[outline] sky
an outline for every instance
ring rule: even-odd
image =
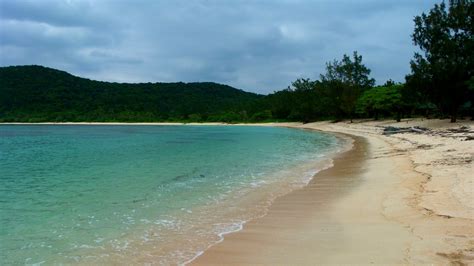
[[[381,85],[390,78],[401,83],[410,71],[409,63],[416,49],[411,40],[414,16],[430,10],[437,1],[429,0],[200,0],[86,0],[82,1],[66,0],[62,1],[50,0],[0,0],[0,66],[36,64],[59,69],[75,75],[97,80],[120,82],[195,82],[210,81],[226,84],[243,90],[265,94],[285,88],[298,78],[318,79],[320,74],[325,72],[325,63],[356,51],[363,56],[363,63],[372,70],[371,76]]]

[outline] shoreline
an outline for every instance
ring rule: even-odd
[[[317,173],[306,186],[294,190],[275,199],[266,214],[262,217],[248,221],[241,230],[226,235],[223,241],[216,243],[188,263],[195,265],[226,264],[282,264],[340,263],[345,261],[328,261],[311,249],[320,249],[327,253],[327,242],[331,242],[332,246],[338,246],[338,242],[341,238],[336,236],[346,230],[332,217],[331,212],[341,199],[352,193],[353,189],[361,186],[366,182],[363,177],[369,155],[369,144],[366,138],[341,132],[329,132],[339,137],[352,139],[351,147],[333,156],[333,165]],[[283,125],[291,128],[308,129],[328,133],[328,131],[310,127],[306,125],[291,126]],[[344,263],[354,263],[353,258]],[[326,236],[331,235],[332,240]]]
[[[311,264],[315,263],[332,264],[350,263],[405,264],[435,263],[468,264],[474,263],[474,230],[473,181],[470,174],[474,168],[471,159],[474,153],[474,147],[465,144],[462,136],[448,135],[449,129],[458,126],[435,120],[428,121],[408,120],[404,123],[380,122],[365,122],[358,124],[320,122],[301,125],[277,125],[353,135],[358,140],[353,149],[337,156],[334,166],[315,175],[308,185],[276,199],[265,216],[248,222],[241,231],[226,235],[224,241],[212,246],[190,264]],[[416,125],[433,127],[432,135],[403,134],[392,136],[383,136],[381,127],[386,125],[399,126]],[[365,145],[364,158],[358,161],[351,158]],[[474,122],[468,121],[463,124],[472,130]],[[468,159],[460,163],[457,157],[467,155]],[[351,171],[351,164],[361,164]],[[446,158],[445,151],[455,153]],[[436,159],[444,157],[445,162],[441,163]],[[451,181],[453,172],[458,180]],[[346,181],[336,185],[341,178]],[[346,193],[340,193],[341,185]],[[446,165],[454,165],[450,170]]]
[[[181,260],[179,259],[175,262],[181,262],[190,258],[194,257],[197,252],[205,250],[211,245],[223,241],[223,236],[241,229],[242,225],[248,221],[265,215],[271,201],[277,197],[288,193],[296,188],[306,185],[314,174],[324,168],[331,167],[332,163],[331,156],[341,150],[347,149],[348,143],[338,138],[336,139],[329,135],[333,134],[321,133],[330,137],[336,146],[328,151],[325,156],[317,156],[311,160],[297,163],[276,171],[272,171],[268,176],[273,176],[272,179],[280,180],[276,183],[272,185],[266,185],[259,188],[261,184],[252,185],[251,193],[245,193],[245,197],[241,197],[230,203],[230,206],[240,206],[242,210],[246,209],[245,215],[239,215],[224,217],[221,224],[226,228],[210,228],[212,229],[219,230],[216,235],[202,236],[203,241],[213,240],[208,245],[202,246],[205,242],[199,241],[201,246],[190,243],[188,250],[188,245],[180,246],[185,243],[179,239],[175,242],[180,252],[182,246],[186,252],[193,248],[198,247],[193,254],[189,254]],[[143,254],[151,254],[158,257],[168,254],[160,251],[161,247],[155,250],[142,247]],[[150,262],[150,257],[139,257],[129,259],[146,262]],[[121,263],[115,257],[109,260],[103,259],[108,263]],[[222,206],[217,208],[217,210],[221,208],[228,209],[229,204],[222,203]],[[308,131],[304,134],[314,134],[306,129],[301,128],[297,131]],[[192,212],[200,213],[199,208]],[[281,180],[277,177],[286,177]],[[175,244],[169,244],[170,248]],[[27,127],[31,127],[25,125],[25,131]],[[80,128],[85,126],[78,125]],[[217,240],[215,243],[213,237]],[[112,125],[109,129],[113,129]],[[288,129],[293,131],[296,129]],[[229,221],[229,217],[233,219]],[[298,145],[298,143],[293,144]]]
[[[17,126],[28,125],[35,126],[33,125],[70,126],[78,125],[93,126],[252,126],[275,127],[282,127],[302,129],[315,130],[316,129],[302,127],[303,124],[300,122],[279,122],[239,123],[211,122],[192,122],[188,123],[180,122],[0,122],[0,126]],[[322,132],[324,130],[317,130]]]
[[[57,125],[133,125],[137,126],[138,125],[170,125],[232,125],[220,122],[193,123],[171,122],[1,122],[0,125]]]
[[[474,169],[474,147],[468,139],[474,136],[474,121],[463,121],[453,124],[440,120],[412,119],[397,123],[390,121],[359,121],[351,124],[344,122],[335,123],[319,122],[306,124],[296,123],[267,123],[245,124],[201,123],[0,123],[0,125],[193,125],[270,126],[314,130],[355,139],[353,149],[337,154],[332,167],[322,170],[312,177],[308,184],[276,198],[264,215],[244,222],[241,229],[223,234],[222,239],[183,264],[219,264],[223,263],[238,264],[312,264],[316,263],[331,264],[353,263],[362,264],[374,263],[381,264],[474,264],[474,180],[471,176]],[[387,136],[381,134],[386,126],[406,127],[417,126],[431,128],[426,134],[406,133]]]
[[[321,172],[331,169],[334,165],[334,160],[348,152],[352,151],[356,142],[354,137],[343,133],[330,133],[319,130],[310,129],[302,127],[296,127],[299,125],[278,124],[280,125],[270,125],[277,127],[283,127],[301,130],[317,131],[324,134],[329,134],[334,136],[339,140],[341,145],[339,149],[326,154],[323,158],[294,167],[288,169],[294,172],[300,174],[304,172],[309,174],[308,170],[311,168],[311,173],[304,181],[298,180],[295,184],[288,186],[288,183],[283,190],[281,186],[279,190],[272,189],[273,192],[277,194],[266,200],[270,202],[268,206],[264,207],[263,210],[258,211],[258,215],[252,217],[248,219],[240,221],[238,227],[218,234],[219,239],[204,249],[197,252],[195,256],[183,262],[178,263],[178,265],[186,265],[193,264],[195,260],[204,254],[213,247],[220,244],[226,240],[228,236],[241,232],[247,224],[264,217],[268,215],[269,209],[273,207],[274,202],[296,190],[303,189],[311,183],[314,182],[314,177],[318,175]],[[252,126],[252,124],[240,124],[236,126]],[[260,124],[254,126],[269,126],[268,124]],[[250,198],[256,197],[256,190]],[[248,212],[253,207],[247,206]],[[305,170],[299,169],[300,168],[304,168]],[[247,205],[246,203],[241,206]],[[304,165],[306,167],[300,167]]]

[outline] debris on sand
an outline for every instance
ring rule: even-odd
[[[383,133],[384,135],[388,135],[400,133],[408,133],[406,132],[413,133],[424,133],[429,131],[429,129],[421,127],[416,126],[414,127],[397,127],[389,126],[384,128]]]
[[[470,141],[474,140],[474,131],[470,127],[466,126],[461,126],[456,128],[440,129],[430,129],[422,127],[415,126],[411,127],[400,127],[388,126],[383,128],[382,135],[391,135],[401,133],[409,133],[424,134],[443,137],[450,138],[459,138],[464,141]]]

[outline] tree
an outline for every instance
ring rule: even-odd
[[[469,81],[473,77],[474,61],[474,40],[473,36],[474,24],[474,2],[467,0],[450,0],[448,11],[444,2],[433,7],[428,14],[414,17],[415,27],[412,37],[414,44],[419,46],[424,55],[416,53],[411,63],[411,74],[407,76],[407,84],[411,87],[422,91],[429,96],[431,101],[436,104],[442,112],[448,112],[451,118],[451,122],[455,122],[459,108],[468,99]]]
[[[308,91],[312,89],[313,89],[314,85],[314,81],[313,83],[310,79],[300,78],[293,82],[292,81],[292,88],[290,87],[289,88],[290,90],[299,91]]]
[[[388,79],[390,80],[387,80],[383,86],[388,87],[392,86],[396,84],[392,79]]]
[[[373,116],[375,120],[378,120],[379,115],[384,113],[389,114],[395,115],[397,122],[400,122],[401,117],[401,113],[404,107],[403,99],[402,94],[403,85],[399,84],[393,85],[389,85],[393,83],[388,83],[388,86],[383,86],[375,87],[365,91],[362,95],[357,102],[357,112],[371,116]]]
[[[326,73],[321,76],[321,81],[334,88],[341,90],[340,99],[340,108],[350,117],[351,123],[354,115],[357,100],[363,92],[374,85],[375,80],[369,77],[371,70],[362,63],[362,56],[355,51],[354,51],[352,60],[348,55],[344,54],[342,61],[335,60],[326,64]]]
[[[315,83],[309,79],[303,79],[298,79],[292,83],[293,91],[293,99],[296,104],[293,108],[292,112],[290,113],[289,118],[300,120],[307,124],[310,120],[314,120],[317,114],[316,110],[318,104],[315,92]]]
[[[126,122],[169,121],[207,121],[210,116],[214,119],[221,116],[228,120],[245,121],[255,113],[265,110],[258,105],[264,96],[246,92],[221,84],[205,82],[193,83],[139,83],[135,84],[103,82],[90,80],[74,76],[62,71],[39,66],[14,66],[10,67],[0,67],[0,121],[33,121],[37,122],[62,121],[122,121]],[[220,115],[229,113],[230,115]]]

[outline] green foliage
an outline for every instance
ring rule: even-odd
[[[422,95],[429,96],[424,102],[434,102],[442,112],[446,112],[450,114],[453,123],[461,106],[473,96],[469,94],[469,80],[474,76],[474,40],[473,36],[474,24],[474,2],[467,0],[451,0],[448,9],[444,3],[435,5],[428,14],[424,13],[414,18],[415,26],[413,37],[413,41],[421,50],[423,54],[416,53],[411,63],[412,73],[407,76],[407,84],[411,89],[420,91]]]
[[[156,121],[199,122],[209,121],[235,123],[241,122],[280,121],[301,121],[306,122],[325,119],[340,118],[348,113],[342,109],[351,89],[364,89],[374,82],[365,75],[371,71],[361,64],[362,57],[354,53],[354,62],[347,56],[339,63],[334,63],[335,74],[340,75],[341,80],[335,79],[320,81],[312,81],[308,79],[297,79],[287,89],[265,96],[249,93],[223,85],[212,83],[145,83],[135,84],[100,82],[76,77],[65,72],[38,66],[0,67],[0,121],[42,122],[46,121],[61,122],[69,121],[152,122]]]
[[[250,119],[250,121],[254,122],[261,121],[268,121],[272,119],[272,114],[270,110],[263,110],[265,111],[254,113]]]
[[[333,102],[326,90],[327,88],[323,86],[319,81],[312,81],[308,79],[299,79],[292,83],[292,86],[284,90],[276,92],[265,97],[261,105],[266,109],[270,111],[274,119],[281,120],[287,120],[308,122],[322,119],[332,115],[337,109],[333,109]]]
[[[321,76],[321,82],[329,84],[330,87],[337,88],[340,90],[340,108],[352,119],[355,112],[356,103],[361,94],[366,90],[370,88],[375,84],[375,80],[369,77],[371,71],[362,63],[362,56],[358,55],[356,51],[354,51],[352,60],[348,55],[344,55],[342,60],[340,61],[335,60],[326,64],[326,73]]]
[[[219,115],[230,121],[231,114],[236,113],[240,119],[246,119],[246,115],[241,115],[248,110],[253,110],[262,96],[246,92],[224,85],[213,83],[145,83],[135,84],[100,82],[73,76],[65,72],[39,66],[20,66],[16,67],[0,67],[0,121],[19,121],[30,122],[53,121],[61,122],[66,121],[118,121],[125,122],[142,121],[146,122],[157,121],[192,121],[196,122],[205,121],[212,115]]]
[[[403,85],[391,85],[387,86],[383,86],[375,87],[364,92],[362,96],[358,99],[357,106],[357,112],[361,114],[367,114],[372,116],[376,119],[378,119],[379,115],[390,114],[397,114],[397,120],[401,119],[400,118],[400,113],[404,106],[402,99],[402,95]]]
[[[448,10],[444,3],[437,5],[428,13],[415,17],[414,44],[419,46],[423,54],[416,54],[411,62],[411,74],[407,76],[405,86],[389,79],[383,86],[373,87],[375,82],[370,76],[370,70],[362,62],[362,56],[355,51],[352,56],[344,55],[341,61],[335,60],[326,64],[326,72],[320,76],[320,80],[297,79],[286,89],[264,96],[246,92],[224,85],[213,83],[145,83],[135,84],[100,82],[73,76],[65,72],[39,66],[0,67],[0,122],[38,122],[51,121],[55,122],[78,121],[141,122],[169,121],[186,122],[225,122],[229,123],[271,121],[301,121],[306,122],[327,119],[339,120],[344,118],[365,117],[395,116],[398,122],[402,116],[415,114],[432,115],[436,112],[450,113],[454,122],[458,111],[474,116],[474,49],[473,26],[474,5],[472,1],[462,0],[451,0]]]

